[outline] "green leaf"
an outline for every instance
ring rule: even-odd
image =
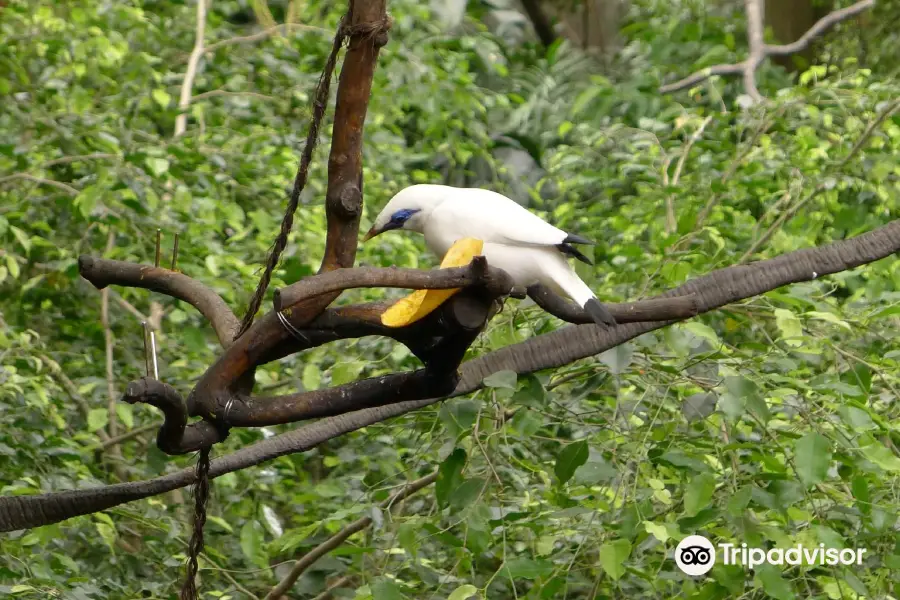
[[[817,432],[810,432],[801,438],[797,439],[794,446],[795,458],[795,465],[800,479],[808,486],[814,485],[824,480],[831,462],[832,452],[829,440]]]
[[[153,99],[159,106],[163,108],[167,108],[171,101],[171,96],[168,92],[161,88],[157,88],[152,91],[151,95]]]
[[[155,157],[149,157],[144,160],[146,164],[153,174],[154,176],[158,177],[167,172],[169,168],[170,164],[167,159]]]
[[[345,361],[337,364],[332,368],[331,373],[332,384],[336,386],[355,381],[364,367],[364,363],[355,361]]]
[[[508,370],[502,370],[493,373],[490,375],[484,378],[483,383],[486,387],[493,388],[502,388],[516,390],[517,375],[514,371]]]
[[[14,226],[10,226],[10,229],[15,237],[27,254],[30,250],[31,246],[31,242],[27,234],[19,228]]]
[[[321,372],[317,364],[310,363],[305,365],[302,374],[302,383],[305,389],[309,391],[316,390],[319,388],[321,381]]]
[[[502,570],[504,577],[512,578],[513,580],[520,579],[527,579],[531,580],[548,575],[553,572],[553,564],[545,560],[534,560],[527,558],[514,558],[505,562]]]
[[[263,547],[263,539],[262,528],[257,521],[253,520],[247,522],[241,527],[240,541],[240,545],[244,555],[250,562],[258,566],[263,567],[267,567],[267,556]]]
[[[208,520],[216,524],[229,533],[233,533],[233,529],[231,525],[224,519],[220,517],[212,515],[207,515]]]
[[[392,580],[386,577],[380,577],[371,585],[373,600],[402,600],[403,596],[397,584]]]
[[[684,494],[684,511],[687,516],[694,516],[701,510],[707,507],[714,493],[716,485],[716,479],[710,474],[702,474],[693,478],[688,485]]]
[[[582,440],[570,444],[563,448],[557,458],[554,469],[555,474],[560,484],[564,484],[571,478],[579,467],[585,464],[589,456],[589,450],[587,442]]]
[[[722,344],[716,332],[712,328],[707,325],[697,321],[692,321],[682,325],[683,329],[690,332],[697,337],[702,339],[708,341],[713,349],[716,349]]]
[[[20,271],[18,263],[16,259],[13,255],[8,253],[5,257],[5,260],[9,274],[11,275],[13,279],[17,279],[19,277]]]
[[[450,497],[450,493],[458,487],[462,481],[462,470],[466,463],[467,456],[465,451],[460,448],[456,448],[441,464],[438,471],[438,477],[435,484],[435,493],[438,504],[443,507],[447,505]]]
[[[625,562],[630,555],[632,548],[631,544],[628,540],[620,539],[603,544],[599,550],[599,561],[601,566],[608,576],[614,580],[620,579],[625,572]]]
[[[755,572],[756,578],[761,584],[764,591],[770,596],[779,600],[793,600],[795,596],[789,583],[783,578],[779,568],[773,565],[764,564],[756,567]]]
[[[798,339],[803,336],[802,324],[796,315],[791,311],[784,309],[775,309],[774,313],[777,326],[786,344],[790,346],[802,346],[802,340]]]
[[[453,490],[450,494],[449,503],[453,508],[460,509],[470,506],[475,502],[483,489],[485,485],[485,480],[480,478],[472,478],[464,481]]]
[[[78,208],[81,215],[86,218],[90,216],[101,196],[101,192],[97,185],[92,185],[84,188],[73,200],[73,205]]]
[[[456,589],[448,596],[447,600],[470,600],[473,596],[477,596],[478,588],[470,584],[465,584]]]
[[[840,319],[837,315],[829,312],[814,311],[810,311],[805,313],[807,317],[825,321],[838,326],[848,331],[852,331],[852,327],[845,321]]]
[[[668,530],[664,525],[656,524],[650,521],[644,521],[643,523],[645,530],[656,538],[659,542],[665,543],[670,537]]]
[[[626,344],[620,344],[600,354],[599,358],[609,369],[610,373],[615,374],[620,374],[624,372],[631,363],[633,356],[633,348],[632,344],[624,343]]]
[[[106,409],[97,408],[89,410],[87,421],[88,429],[91,431],[96,431],[104,427],[108,424],[108,418],[109,414]]]
[[[118,402],[115,407],[117,417],[128,430],[134,428],[133,410],[131,405]]]
[[[871,442],[861,448],[862,454],[870,461],[886,471],[895,472],[900,472],[900,459],[879,441],[870,438]]]

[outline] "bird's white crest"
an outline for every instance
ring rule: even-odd
[[[424,234],[427,246],[441,259],[456,240],[469,237],[484,241],[483,254],[489,264],[507,272],[517,286],[526,287],[535,283],[541,283],[570,298],[583,308],[592,301],[599,307],[592,291],[575,273],[561,249],[572,240],[568,233],[553,226],[507,197],[489,190],[474,188],[457,188],[440,185],[419,184],[408,187],[397,193],[379,213],[366,239],[392,229],[403,229]]]

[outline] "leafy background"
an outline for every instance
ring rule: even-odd
[[[374,523],[314,565],[293,588],[294,597],[313,597],[338,577],[349,577],[336,598],[432,598],[874,598],[900,595],[898,395],[900,260],[888,260],[769,294],[639,338],[600,356],[526,378],[497,373],[483,390],[329,442],[317,449],[214,480],[201,585],[205,598],[262,597],[300,556],[361,515]],[[185,392],[217,355],[217,342],[198,314],[171,299],[128,288],[108,292],[108,330],[103,326],[100,294],[76,274],[79,253],[150,263],[156,229],[181,236],[178,268],[213,287],[234,307],[245,307],[276,229],[306,129],[310,99],[343,4],[310,0],[289,16],[285,3],[269,2],[273,20],[298,22],[287,34],[214,47],[201,62],[185,135],[173,138],[178,94],[194,36],[194,4],[159,0],[9,1],[0,14],[0,493],[31,494],[148,478],[192,464],[193,457],[167,457],[154,448],[152,430],[105,449],[112,418],[119,434],[160,422],[151,408],[115,403],[127,382],[143,374],[140,314],[160,321],[161,378]],[[767,64],[758,75],[769,104],[749,107],[738,81],[720,80],[669,97],[657,93],[659,84],[717,62],[741,61],[746,51],[740,2],[634,0],[620,25],[621,49],[604,57],[563,41],[543,50],[510,4],[472,1],[455,26],[414,0],[391,0],[392,41],[382,50],[366,127],[364,228],[393,193],[414,181],[486,186],[504,192],[561,226],[598,240],[595,268],[578,269],[605,300],[643,298],[716,268],[856,235],[900,216],[900,116],[885,120],[862,149],[851,150],[868,125],[899,93],[895,4],[882,2],[865,26],[848,25],[821,44],[819,61],[798,75]],[[182,574],[191,500],[186,490],[0,538],[0,593],[23,598],[174,598]],[[417,365],[406,350],[385,340],[371,338],[319,348],[259,369],[258,386],[271,392],[318,388]],[[685,578],[669,558],[678,540],[691,533],[749,545],[866,547],[863,567],[715,568],[704,579]],[[324,243],[325,146],[319,151],[288,248],[272,288],[315,272]],[[473,356],[561,326],[558,321],[523,303],[510,302],[472,349]],[[216,0],[208,17],[206,45],[259,31],[252,2]],[[360,263],[432,267],[419,238],[386,234],[362,248]],[[393,489],[437,469],[439,481],[388,512],[376,507]],[[237,431],[214,452],[220,455],[288,428]],[[346,295],[341,302],[388,295],[370,290]],[[111,377],[107,378],[106,335],[112,347]]]

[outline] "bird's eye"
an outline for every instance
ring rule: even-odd
[[[393,214],[391,220],[393,222],[401,224],[408,220],[411,215],[410,211],[406,210],[402,210]]]

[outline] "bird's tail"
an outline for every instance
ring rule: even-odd
[[[609,311],[596,297],[591,289],[584,283],[563,257],[562,261],[562,268],[553,269],[553,287],[557,288],[583,308],[598,325],[612,326],[616,325],[615,319]]]

